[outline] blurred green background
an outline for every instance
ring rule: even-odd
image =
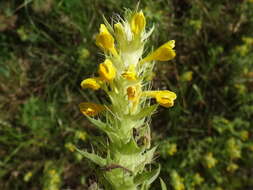
[[[101,52],[95,45],[94,38],[98,31],[103,15],[109,20],[117,14],[124,15],[124,8],[134,9],[138,1],[124,0],[1,0],[0,5],[0,166],[0,190],[56,190],[67,189],[80,190],[91,188],[97,179],[94,173],[95,167],[80,155],[74,151],[74,146],[91,150],[100,134],[81,114],[78,109],[78,104],[85,100],[95,99],[99,102],[99,97],[87,90],[81,90],[80,85],[81,80],[95,73],[98,65],[103,59]],[[176,40],[177,58],[171,62],[157,63],[153,85],[155,89],[169,89],[177,93],[178,97],[174,107],[170,109],[160,108],[153,118],[152,124],[153,144],[159,145],[156,161],[162,164],[161,176],[170,190],[253,190],[253,184],[253,0],[142,0],[139,5],[146,17],[149,27],[156,26],[151,38],[146,48],[157,47],[170,39]],[[158,190],[160,184],[154,184],[152,188]]]

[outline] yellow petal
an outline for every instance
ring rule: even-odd
[[[158,104],[161,104],[159,105],[169,108],[167,107],[172,107],[174,105],[174,101],[177,97],[175,93],[171,91],[167,90],[163,90],[165,91],[144,91],[142,94],[142,96],[151,97],[151,98],[155,98]]]
[[[100,86],[99,82],[97,78],[90,78],[83,80],[81,83],[81,87],[84,88],[90,88],[94,90],[98,90],[100,87]]]
[[[128,80],[136,80],[136,73],[134,65],[130,65],[128,69],[128,70],[123,73],[122,72],[122,76]]]
[[[99,66],[99,68],[98,72],[101,78],[102,79],[106,81],[110,81],[114,79],[116,76],[116,69],[113,64],[109,59],[107,59],[103,62],[105,63],[101,63]]]
[[[175,46],[175,41],[173,40],[171,41],[170,41],[161,46],[157,49],[142,60],[141,63],[147,62],[155,60],[160,61],[168,61],[174,58],[176,55],[175,51],[173,49]]]
[[[135,16],[132,17],[131,24],[131,29],[134,34],[137,35],[139,34],[144,30],[146,23],[145,17],[142,11],[139,12],[133,15]]]
[[[97,115],[104,110],[105,110],[105,107],[102,105],[89,102],[84,102],[79,105],[80,110],[84,115],[89,116],[95,116]]]
[[[158,104],[161,104],[159,105],[169,108],[167,107],[172,107],[174,105],[174,101],[176,98],[176,94],[173,92],[167,90],[165,91],[159,91],[156,95],[155,97]]]
[[[128,98],[130,101],[134,101],[137,97],[137,91],[136,87],[132,86],[131,86],[127,88],[127,92]]]
[[[102,50],[111,52],[113,55],[117,55],[117,52],[114,46],[114,39],[113,37],[109,32],[104,24],[101,24],[100,27],[100,32],[96,37],[96,45],[102,49]]]

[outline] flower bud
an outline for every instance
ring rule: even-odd
[[[176,56],[175,50],[172,49],[175,47],[175,41],[173,40],[170,41],[161,46],[157,49],[142,60],[141,63],[143,63],[155,60],[160,61],[168,61],[172,59]]]
[[[116,76],[116,69],[113,64],[109,59],[106,59],[104,62],[99,65],[99,69],[98,72],[102,80],[109,81],[113,80]]]
[[[102,49],[102,50],[111,52],[113,55],[117,55],[117,52],[114,46],[114,39],[113,37],[109,32],[104,24],[101,24],[100,27],[100,32],[96,37],[96,45]]]
[[[131,22],[131,28],[132,32],[136,35],[138,35],[144,30],[146,23],[145,17],[142,11],[139,12],[133,15]]]
[[[84,102],[79,105],[80,110],[84,115],[89,116],[95,116],[97,115],[104,110],[105,110],[105,107],[102,105],[97,104],[89,102]]]
[[[124,28],[123,25],[119,22],[115,24],[114,25],[114,29],[116,37],[116,39],[121,40],[123,40],[125,36]]]
[[[98,79],[94,78],[90,78],[83,80],[81,83],[81,87],[84,88],[90,88],[94,90],[98,90],[100,87],[100,83],[99,85]]]

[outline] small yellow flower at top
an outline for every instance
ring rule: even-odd
[[[128,69],[128,70],[123,73],[122,72],[122,76],[128,80],[136,80],[136,73],[134,65],[130,65]]]
[[[98,72],[100,76],[101,79],[107,81],[112,81],[116,76],[116,69],[113,64],[109,59],[106,59],[104,62],[99,65],[99,69]]]
[[[155,60],[160,61],[168,61],[172,59],[176,56],[175,50],[173,49],[175,46],[175,41],[173,40],[170,41],[164,44],[157,49],[153,52],[151,53],[140,62],[141,63],[143,63]]]
[[[142,11],[139,12],[134,14],[131,20],[131,28],[132,32],[136,35],[138,35],[144,30],[146,23],[145,17]]]
[[[95,116],[99,114],[101,112],[105,110],[105,107],[102,105],[97,104],[89,102],[84,102],[79,105],[80,110],[84,115],[89,116]]]
[[[96,37],[96,45],[102,49],[102,50],[111,52],[115,57],[117,55],[117,51],[116,51],[114,43],[114,39],[112,35],[110,34],[108,30],[104,24],[101,24],[100,27],[100,32]]]
[[[177,97],[175,93],[167,90],[163,91],[158,91],[155,96],[157,103],[167,108],[172,107],[174,105],[174,101]]]
[[[87,78],[89,79],[84,79],[81,83],[81,87],[84,88],[89,88],[95,90],[97,90],[101,87],[99,83],[100,82],[98,78]]]

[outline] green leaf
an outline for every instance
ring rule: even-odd
[[[105,132],[106,132],[107,124],[98,119],[94,119],[88,116],[87,115],[88,120],[100,129]]]
[[[123,145],[121,149],[122,149],[122,153],[127,154],[133,154],[140,153],[141,151],[141,150],[138,146],[134,139],[132,138],[128,143]]]
[[[95,154],[91,153],[89,153],[86,151],[79,150],[78,148],[75,149],[82,155],[96,164],[100,166],[101,166],[101,167],[106,165],[106,160],[99,156]]]
[[[160,178],[160,182],[162,190],[167,190],[167,189],[166,185],[162,179],[163,178]]]
[[[151,184],[152,183],[153,183],[158,176],[160,172],[160,164],[157,169],[152,171],[145,171],[135,177],[134,182],[137,185],[143,184],[142,187],[142,189],[148,189],[148,188]]]

